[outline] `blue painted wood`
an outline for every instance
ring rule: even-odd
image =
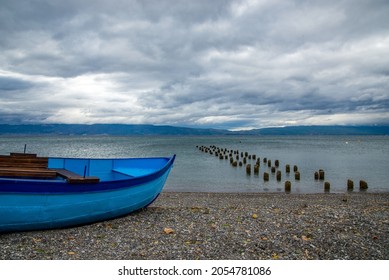
[[[100,177],[100,182],[95,184],[68,184],[61,176],[55,179],[41,180],[10,178],[0,178],[0,232],[34,230],[67,227],[110,219],[130,213],[141,208],[145,207],[155,200],[162,190],[175,160],[175,156],[168,158],[121,159],[77,159],[49,158],[49,168],[64,168],[79,174],[83,174],[86,165],[86,176],[96,176]]]

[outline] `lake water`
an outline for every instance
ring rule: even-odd
[[[0,154],[9,154],[9,152],[22,152],[27,143],[27,152],[36,153],[40,156],[111,158],[116,157],[148,157],[177,155],[176,162],[164,189],[171,191],[207,192],[284,192],[284,181],[289,180],[292,184],[292,193],[324,193],[324,181],[318,181],[314,179],[314,173],[320,169],[325,170],[325,180],[331,184],[331,192],[343,193],[347,191],[347,179],[352,179],[354,183],[354,192],[359,192],[359,180],[365,180],[368,184],[368,192],[389,192],[389,136],[221,136],[144,136],[122,137],[100,136],[30,136],[26,137],[0,136]],[[247,152],[261,158],[261,167],[258,175],[246,176],[245,167],[232,167],[228,160],[221,160],[217,157],[199,151],[196,146],[209,146],[214,145],[219,147]],[[279,160],[282,173],[282,180],[278,182],[268,166],[262,162],[263,157],[270,159],[274,165],[274,160]],[[299,181],[294,180],[293,165],[297,165],[302,177]],[[270,179],[267,183],[263,181],[263,172],[270,172]],[[289,175],[285,173],[285,164],[290,164],[292,169]]]

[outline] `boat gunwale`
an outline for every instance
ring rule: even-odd
[[[55,159],[64,159],[87,160],[134,160],[143,159],[141,160],[150,159],[165,159],[167,160],[166,164],[153,172],[137,176],[115,180],[101,181],[97,183],[78,183],[70,184],[65,181],[67,180],[51,179],[34,179],[22,178],[0,177],[0,194],[37,194],[41,195],[46,194],[78,194],[92,192],[99,192],[110,191],[134,187],[143,184],[147,183],[159,178],[169,170],[173,165],[176,156],[175,154],[171,157],[159,157],[137,158],[75,158],[49,157]],[[29,187],[25,187],[28,183]],[[48,189],[52,187],[55,189]]]

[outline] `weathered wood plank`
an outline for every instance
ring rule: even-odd
[[[34,169],[13,168],[1,168],[0,171],[0,176],[7,177],[19,177],[40,178],[55,178],[58,174],[54,171],[46,169],[40,169],[42,170]]]
[[[88,176],[84,177],[79,175],[79,174],[73,172],[65,169],[49,169],[56,171],[58,176],[60,176],[66,179],[68,183],[97,183],[101,180],[97,177],[93,176]]]
[[[35,154],[12,153],[8,156],[0,155],[0,176],[7,177],[18,177],[41,178],[55,178],[57,175],[55,171],[51,171],[47,169],[48,163],[48,157],[39,157]]]
[[[9,156],[0,155],[0,176],[7,177],[18,177],[41,178],[55,178],[56,176],[60,176],[66,179],[68,183],[76,184],[83,183],[97,183],[101,180],[97,177],[93,176],[84,177],[65,169],[48,169],[48,157],[38,157],[34,154],[11,153]]]
[[[9,156],[14,157],[18,157],[29,158],[33,158],[37,157],[37,154],[23,153],[16,153],[14,152],[9,154],[11,155]]]
[[[20,168],[22,167],[28,169],[26,168],[36,169],[47,168],[48,164],[48,158],[46,157],[22,156],[7,156],[1,155],[0,158],[0,168]],[[25,154],[20,154],[23,155]]]

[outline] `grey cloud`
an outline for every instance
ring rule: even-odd
[[[58,121],[97,122],[120,122],[129,123],[146,122],[232,128],[287,124],[291,121],[307,123],[315,116],[332,112],[335,116],[349,114],[350,123],[355,114],[365,114],[373,123],[378,113],[388,118],[389,82],[388,78],[389,52],[389,4],[385,1],[206,1],[44,1],[4,1],[0,13],[0,37],[5,39],[0,40],[0,104],[17,97],[8,96],[11,90],[26,99],[25,105],[19,103],[20,113],[7,119],[23,119],[23,109],[27,118],[46,122]],[[42,118],[31,116],[32,109],[42,111]],[[29,100],[35,94],[39,103]],[[53,96],[66,102],[53,101]],[[5,115],[5,109],[0,109],[0,114]],[[67,118],[67,113],[78,117]],[[37,85],[36,76],[42,83]],[[82,104],[93,104],[92,108]]]
[[[7,91],[26,90],[34,86],[34,84],[30,82],[14,78],[2,77],[0,75],[0,94],[3,95],[3,99]]]

